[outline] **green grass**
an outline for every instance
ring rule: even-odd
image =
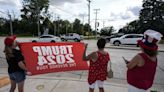
[[[164,44],[164,39],[159,42],[160,44]]]
[[[84,39],[96,39],[95,36],[84,36]]]

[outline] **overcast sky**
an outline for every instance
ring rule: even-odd
[[[103,27],[103,26],[114,26],[115,29],[118,29],[126,25],[126,23],[127,23],[136,19],[138,19],[139,13],[139,12],[142,8],[142,0],[91,0],[91,24],[94,29],[94,24],[95,14],[94,9],[100,9],[100,11],[98,11],[98,21],[100,24],[100,25],[99,29]],[[49,11],[53,16],[52,20],[54,20],[56,15],[57,16],[59,15],[61,19],[67,19],[71,21],[72,22],[75,18],[79,18],[83,23],[83,19],[82,15],[85,15],[84,19],[84,23],[86,23],[88,18],[87,16],[88,12],[88,4],[87,0],[50,0],[50,4]],[[22,1],[20,0],[0,0],[0,11],[7,13],[8,9],[11,14],[13,14],[14,13],[16,18],[20,17],[20,10],[22,7]],[[1,13],[0,12],[0,17],[6,17],[6,15]],[[104,21],[104,25],[103,24]]]

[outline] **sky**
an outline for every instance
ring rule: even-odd
[[[139,12],[142,8],[142,0],[91,0],[91,13],[90,11],[91,17],[91,25],[94,30],[95,18],[95,13],[94,9],[99,9],[97,16],[98,22],[99,22],[99,26],[98,29],[101,29],[102,27],[115,26],[113,27],[117,30],[122,27],[126,25],[128,23],[139,18]],[[59,17],[60,15],[60,19],[66,19],[72,22],[73,22],[75,18],[79,18],[83,24],[88,22],[88,16],[87,18],[88,10],[88,1],[86,0],[50,0],[49,13],[53,15],[52,16],[51,20],[56,20],[58,15]],[[6,19],[7,15],[5,15],[9,12],[12,16],[14,18],[20,18],[20,13],[21,15],[20,9],[22,9],[22,0],[0,0],[0,17],[5,17]]]

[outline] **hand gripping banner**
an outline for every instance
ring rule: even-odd
[[[83,43],[78,43],[74,42],[68,43],[67,42],[61,43],[35,43],[28,42],[24,43],[20,43],[20,45],[19,45],[23,55],[24,55],[25,60],[28,71],[32,73],[32,75],[48,73],[57,72],[69,71],[78,70],[88,70],[88,67],[87,62],[86,62],[82,60],[82,56],[84,52],[84,48],[85,48]]]

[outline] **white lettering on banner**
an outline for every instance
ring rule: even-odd
[[[57,46],[52,46],[52,51],[54,55],[56,55],[60,54],[59,49],[59,47]]]
[[[64,64],[60,65],[50,65],[49,67],[50,69],[59,68],[64,68],[68,67],[68,64]]]
[[[43,55],[44,56],[48,55],[52,55],[51,47],[49,46],[41,46],[42,51]]]
[[[47,60],[49,61],[48,65],[56,64],[55,60],[54,62],[55,56],[47,56]]]
[[[46,56],[54,54],[54,55],[65,54],[69,54],[70,53],[71,55],[72,51],[72,47],[74,46],[70,45],[66,45],[64,46],[34,46],[33,49],[34,52],[38,53],[39,56]]]
[[[67,67],[69,66],[70,67],[76,66],[76,64],[73,58],[74,57],[72,49],[73,46],[71,45],[65,45],[61,46],[35,46],[33,47],[33,51],[38,54],[38,65],[40,66],[49,65],[52,67],[49,68],[56,66],[54,67],[60,67],[59,65],[61,65],[61,67],[64,67],[64,66]],[[39,69],[43,69],[41,68],[39,67]],[[51,65],[55,65],[53,66]],[[75,64],[72,64],[73,63]],[[71,64],[73,65],[70,65]]]
[[[36,69],[39,70],[53,69],[65,68],[70,67],[68,68],[75,67],[76,67],[76,63],[70,63],[72,64],[67,64],[57,65],[53,64],[55,65],[47,65],[37,66]]]
[[[67,51],[66,46],[60,46],[60,53],[63,54],[67,54]]]
[[[42,66],[37,66],[36,69],[39,70],[43,70],[48,69],[48,66],[46,65]]]
[[[60,64],[64,64],[66,60],[65,59],[64,55],[57,55],[56,58],[57,63]]]
[[[76,65],[76,63],[73,63],[69,64],[69,67],[75,67]]]
[[[39,46],[34,46],[33,49],[33,51],[38,53],[39,57],[40,56],[42,55],[41,50]]]
[[[65,46],[68,47],[68,53],[70,53],[71,55],[72,51],[72,47],[74,46],[70,45]]]
[[[67,63],[74,63],[74,60],[71,58],[73,58],[73,54],[67,54],[66,57],[67,61],[68,59]]]
[[[48,62],[44,56],[38,56],[38,65],[43,65],[48,63]]]

